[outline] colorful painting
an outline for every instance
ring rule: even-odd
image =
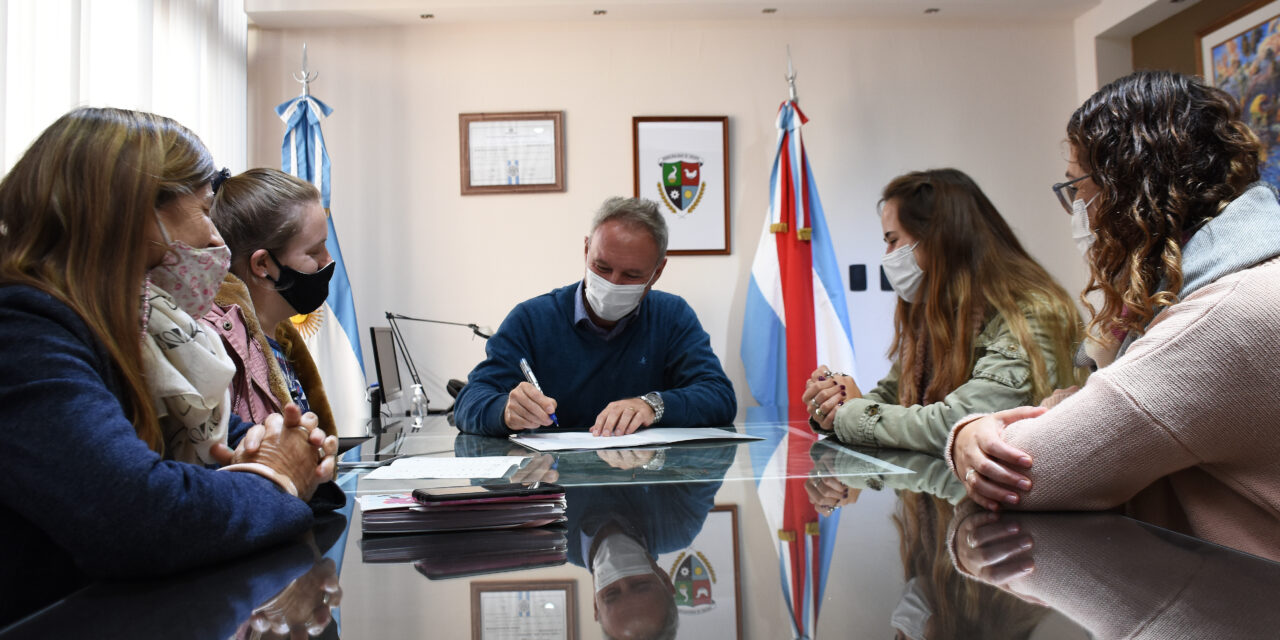
[[[1225,24],[1216,25],[1201,34],[1201,69],[1206,80],[1229,93],[1240,103],[1244,118],[1263,143],[1261,172],[1263,180],[1280,188],[1280,1],[1268,1],[1247,6],[1243,14],[1230,15]]]

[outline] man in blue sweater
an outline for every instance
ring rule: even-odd
[[[725,425],[736,415],[736,396],[692,308],[679,296],[651,290],[666,265],[667,226],[655,203],[640,198],[608,198],[595,216],[584,248],[586,268],[585,279],[516,305],[486,345],[487,358],[472,371],[454,406],[457,428],[468,433],[502,436],[518,431],[544,427],[589,428],[596,436],[623,435],[654,424],[678,427]],[[537,376],[541,389],[525,379],[519,364],[523,357]]]

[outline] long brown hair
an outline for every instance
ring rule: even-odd
[[[900,364],[899,403],[905,406],[939,401],[970,378],[974,362],[973,343],[981,322],[999,314],[1028,355],[1031,365],[1033,403],[1050,394],[1054,386],[1076,381],[1071,352],[1079,339],[1081,319],[1069,295],[1023,248],[1010,227],[975,182],[956,168],[911,172],[893,179],[884,189],[881,202],[895,202],[900,227],[918,241],[924,275],[916,303],[899,299],[895,317],[895,333],[889,356]],[[1031,332],[1026,315],[1033,315],[1052,339],[1055,370],[1048,372],[1045,355]]]
[[[208,182],[216,171],[207,150],[194,133],[172,120],[148,113],[115,109],[79,108],[59,118],[40,135],[0,183],[0,283],[28,285],[49,293],[75,311],[106,349],[125,384],[126,400],[124,408],[140,438],[156,451],[162,451],[163,441],[142,370],[140,305],[146,267],[147,227],[155,224],[156,208]]]
[[[1183,284],[1181,247],[1186,237],[1259,178],[1259,140],[1241,119],[1240,108],[1229,94],[1194,77],[1167,71],[1140,71],[1106,85],[1074,112],[1067,126],[1067,139],[1081,165],[1100,189],[1092,225],[1097,239],[1090,253],[1090,280],[1080,298],[1094,314],[1090,331],[1101,336],[1113,330],[1142,332],[1159,307],[1176,303]],[[1102,291],[1102,308],[1099,312],[1086,297],[1092,291]]]

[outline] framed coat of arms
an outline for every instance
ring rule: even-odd
[[[680,621],[677,640],[704,638],[741,638],[741,606],[742,598],[739,574],[737,505],[717,505],[709,513],[701,530],[687,549],[659,556],[657,564],[671,576]]]
[[[661,116],[657,117],[633,117],[634,196],[656,201],[665,215],[669,230],[668,254],[730,254],[728,116]]]

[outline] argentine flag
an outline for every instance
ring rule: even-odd
[[[793,419],[803,419],[805,413],[799,401],[807,378],[820,363],[854,376],[855,362],[848,312],[833,245],[801,138],[801,127],[807,120],[794,101],[782,103],[776,121],[778,134],[775,158],[771,175],[769,211],[754,258],[745,307],[741,354],[751,393],[760,406],[791,405]]]
[[[276,114],[287,124],[282,149],[282,170],[315,184],[321,193],[321,201],[327,215],[328,233],[326,248],[336,264],[327,300],[321,308],[310,314],[294,317],[293,321],[304,337],[324,383],[339,433],[344,436],[362,435],[369,411],[365,396],[366,382],[354,303],[350,283],[330,211],[330,161],[319,122],[333,110],[316,98],[305,93],[276,107]]]

